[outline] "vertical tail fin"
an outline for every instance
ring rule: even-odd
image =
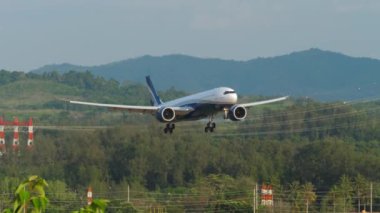
[[[146,82],[147,84],[152,97],[151,100],[152,105],[156,106],[162,104],[162,102],[156,91],[150,78],[150,76],[146,76]]]

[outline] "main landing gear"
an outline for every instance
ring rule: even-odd
[[[212,114],[209,118],[209,122],[207,124],[205,128],[205,133],[210,132],[214,132],[214,130],[216,126],[216,125],[213,121],[213,116]]]
[[[165,134],[169,133],[172,134],[174,129],[175,129],[175,124],[173,123],[167,123],[165,129],[164,127],[164,132]]]

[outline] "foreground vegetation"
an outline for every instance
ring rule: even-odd
[[[105,198],[109,200],[109,212],[162,210],[173,212],[183,211],[248,212],[252,210],[255,185],[271,184],[274,188],[276,210],[297,212],[308,210],[314,212],[348,211],[360,208],[369,208],[370,187],[372,182],[374,210],[380,211],[380,102],[342,103],[320,103],[305,99],[291,100],[285,103],[256,108],[249,112],[252,117],[245,122],[237,123],[218,121],[216,134],[203,134],[203,122],[197,122],[178,124],[174,135],[162,135],[162,126],[148,116],[132,115],[119,112],[113,113],[85,107],[69,106],[58,98],[72,97],[77,98],[83,97],[89,100],[142,104],[148,104],[149,95],[144,87],[128,83],[124,84],[93,77],[90,73],[47,74],[41,75],[2,72],[4,87],[14,88],[22,82],[40,82],[39,89],[46,92],[45,98],[31,105],[17,105],[17,101],[1,103],[8,117],[19,115],[29,116],[33,113],[35,122],[49,126],[58,126],[58,128],[38,128],[35,135],[35,144],[32,150],[22,148],[19,153],[14,153],[9,145],[7,151],[0,159],[0,209],[9,208],[13,200],[16,186],[31,174],[39,175],[49,182],[46,194],[50,202],[46,208],[49,212],[77,210],[86,204],[86,187],[92,186],[95,198]],[[182,92],[172,89],[162,93],[164,99],[180,96]],[[87,130],[70,128],[77,125],[102,126],[108,128]],[[136,100],[124,98],[128,91],[141,96]],[[43,85],[53,85],[62,89],[44,89]],[[7,145],[11,140],[11,134],[7,134]],[[259,97],[242,97],[251,100]],[[25,142],[25,134],[20,141]]]

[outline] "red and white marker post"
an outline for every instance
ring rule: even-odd
[[[30,149],[33,147],[34,138],[33,127],[33,123],[32,118],[30,118],[28,124],[28,135],[27,148]]]
[[[17,117],[15,117],[14,120],[13,124],[14,128],[14,134],[12,146],[14,152],[18,152],[19,150],[19,121]]]
[[[266,206],[273,206],[274,202],[273,201],[273,190],[271,185],[267,185],[263,184],[261,190],[261,205]]]
[[[92,189],[93,188],[89,187],[87,193],[87,204],[90,205],[92,204],[93,198]]]
[[[1,155],[5,153],[6,152],[5,137],[4,127],[5,125],[4,121],[2,117],[0,117],[0,151]]]

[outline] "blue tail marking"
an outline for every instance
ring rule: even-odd
[[[152,97],[151,101],[152,105],[157,106],[157,105],[161,105],[162,103],[162,102],[156,91],[150,78],[150,76],[146,76],[146,82],[147,84]]]

